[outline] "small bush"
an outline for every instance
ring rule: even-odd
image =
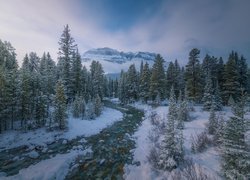
[[[212,143],[210,139],[207,134],[207,132],[203,131],[205,132],[199,133],[201,134],[191,135],[191,149],[193,153],[197,153],[202,152]]]
[[[174,180],[206,180],[215,179],[215,177],[211,177],[200,165],[194,163],[192,159],[187,159],[186,161],[185,159],[184,167],[183,169],[177,170],[172,173],[169,179]]]

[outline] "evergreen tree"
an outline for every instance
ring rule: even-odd
[[[217,68],[217,81],[219,86],[218,86],[221,91],[223,90],[224,78],[224,63],[222,57],[220,57],[218,61]]]
[[[195,48],[191,50],[189,54],[189,60],[187,65],[186,66],[186,71],[185,75],[186,79],[186,86],[190,100],[197,102],[199,102],[201,98],[202,92],[202,79],[201,66],[199,60],[199,58],[200,50],[199,50]]]
[[[247,69],[248,69],[246,60],[242,55],[237,64],[238,66],[239,80],[240,88],[243,88],[245,92],[247,89]]]
[[[244,118],[245,112],[245,96],[242,96],[240,102],[236,104],[233,111],[234,115],[227,121],[225,126],[222,144],[222,157],[223,161],[222,166],[224,173],[225,177],[228,179],[246,179],[250,177],[249,171],[250,167],[250,160],[249,149],[247,146],[245,136],[247,124],[245,117]]]
[[[152,72],[150,80],[150,94],[152,98],[154,101],[159,93],[161,99],[164,99],[165,95],[165,80],[164,63],[164,59],[158,54],[156,57],[155,61],[152,68]]]
[[[178,106],[177,121],[177,128],[180,129],[184,129],[184,119],[183,115],[184,117],[184,111],[185,113],[184,108],[184,106],[182,98],[182,92],[180,91],[178,98]]]
[[[93,98],[97,95],[102,99],[104,95],[104,87],[103,89],[104,81],[104,72],[101,64],[97,61],[92,61],[90,68],[91,77],[91,81],[90,82],[88,82],[92,84],[90,85],[92,89],[90,93],[91,97]]]
[[[74,53],[76,46],[75,41],[72,37],[70,33],[70,30],[68,25],[67,24],[64,28],[63,32],[59,41],[59,46],[60,44],[59,51],[59,63],[58,61],[59,67],[59,71],[61,71],[60,76],[61,80],[62,78],[62,83],[64,84],[67,101],[71,100],[74,96],[73,95],[72,79],[71,74],[72,61],[72,57]]]
[[[13,129],[15,119],[18,114],[18,91],[17,93],[18,87],[18,66],[17,64],[15,50],[9,42],[2,42],[0,39],[0,80],[1,78],[0,87],[0,105],[0,134],[2,130]]]
[[[174,88],[176,88],[174,85],[175,81],[175,68],[173,63],[171,62],[170,62],[167,69],[166,76],[166,89],[167,97],[171,96],[170,95],[170,91],[172,86],[174,86]]]
[[[81,118],[83,119],[85,115],[86,108],[86,104],[84,98],[80,96],[76,96],[73,102],[72,111],[73,117],[78,118],[82,117]]]
[[[59,80],[56,85],[56,92],[54,106],[55,110],[54,111],[54,122],[58,123],[60,129],[65,129],[66,127],[66,122],[67,116],[66,112],[67,108],[66,103],[66,99],[64,87],[62,82]]]
[[[158,165],[160,169],[170,170],[170,171],[175,168],[180,164],[183,159],[184,155],[183,146],[183,138],[182,131],[178,129],[177,128],[176,119],[177,121],[177,106],[175,96],[174,89],[172,86],[169,101],[169,105],[168,120],[166,125],[166,129],[164,138],[160,145],[160,152]]]
[[[202,70],[205,78],[207,78],[209,76],[211,79],[213,89],[214,88],[216,84],[217,80],[218,76],[217,78],[218,72],[218,62],[217,58],[216,58],[212,56],[212,57],[207,54],[204,59],[202,63]]]
[[[127,74],[122,70],[120,74],[119,86],[118,90],[119,88],[118,92],[118,96],[122,104],[127,103],[128,100],[127,95],[127,83],[126,85],[127,79]]]
[[[179,103],[178,118],[177,117],[178,121],[177,127],[180,129],[183,129],[184,127],[184,123],[185,121],[189,121],[190,120],[190,116],[189,112],[188,103],[186,95],[185,95],[183,100],[182,101],[180,97],[179,100],[180,98]],[[180,94],[181,96],[181,93]]]
[[[208,127],[208,133],[214,135],[218,126],[218,122],[215,112],[215,107],[213,103],[210,109],[210,113]]]
[[[76,52],[73,53],[72,62],[73,60],[72,64],[72,68],[71,72],[72,78],[72,84],[73,94],[74,96],[78,94],[82,94],[82,88],[83,90],[82,85],[83,85],[81,81],[82,76],[81,71],[82,70],[81,57],[78,51],[78,50],[77,48]]]
[[[215,110],[219,111],[222,110],[223,107],[222,102],[223,104],[222,100],[221,95],[219,88],[219,85],[217,81],[215,88],[213,98],[214,106]]]
[[[102,111],[102,104],[101,99],[98,94],[97,94],[94,100],[94,112],[96,116],[96,117],[100,116]]]
[[[141,81],[140,86],[140,90],[139,95],[142,100],[147,103],[148,100],[150,96],[149,92],[150,84],[150,71],[148,63],[144,63],[146,64],[144,65],[142,73],[140,83]]]
[[[228,101],[230,96],[236,101],[238,100],[240,93],[239,94],[240,90],[239,75],[239,74],[236,61],[237,59],[234,53],[235,52],[232,52],[229,57],[228,61],[225,66],[224,79],[225,80],[223,86],[223,99],[225,104],[227,104]]]
[[[136,69],[134,64],[131,64],[129,68],[127,74],[127,92],[128,90],[127,94],[129,99],[129,102],[133,102],[137,100],[138,94],[138,89],[137,74]]]
[[[213,90],[214,92],[212,85],[212,81],[210,76],[209,74],[206,80],[206,85],[204,90],[204,94],[202,99],[203,103],[203,109],[206,110],[210,110],[212,105],[213,99],[214,101]]]

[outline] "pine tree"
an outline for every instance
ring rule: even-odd
[[[167,69],[166,76],[166,89],[167,97],[171,96],[170,95],[170,91],[172,86],[174,86],[174,88],[176,88],[174,85],[175,81],[175,68],[173,63],[171,62],[170,62]]]
[[[213,93],[214,89],[213,91],[212,81],[210,76],[209,74],[206,80],[206,85],[204,90],[204,94],[202,99],[203,103],[203,109],[206,110],[210,110],[212,105],[212,103],[214,99]]]
[[[63,83],[59,80],[56,85],[56,92],[54,106],[55,110],[54,111],[54,122],[59,124],[59,128],[61,129],[65,129],[66,127],[66,121],[67,117],[66,110],[67,109],[66,102],[66,98]]]
[[[228,61],[225,66],[224,78],[225,80],[223,86],[223,99],[225,104],[227,104],[228,101],[230,96],[237,102],[240,95],[240,87],[239,78],[239,74],[236,61],[237,60],[237,56],[235,56],[234,52],[232,52],[229,57]]]
[[[211,56],[207,54],[204,59],[202,63],[202,70],[205,78],[210,77],[212,82],[212,87],[214,88],[216,84],[217,80],[218,76],[217,78],[218,72],[218,62],[217,57],[216,59],[213,55],[211,58]]]
[[[199,102],[201,98],[202,94],[202,76],[201,67],[199,59],[200,50],[199,50],[195,48],[191,50],[189,54],[189,60],[187,65],[186,66],[186,71],[185,75],[186,79],[186,86],[190,100],[197,102]]]
[[[96,116],[97,117],[101,115],[102,109],[102,103],[100,98],[98,94],[97,94],[94,100],[94,112]]]
[[[125,72],[121,71],[120,76],[118,91],[118,96],[122,104],[126,103],[128,102],[127,93],[127,74]]]
[[[127,74],[127,89],[128,87],[127,92],[128,90],[127,94],[129,99],[129,102],[133,102],[137,100],[138,98],[138,89],[137,74],[136,69],[134,64],[131,64],[129,68]]]
[[[142,73],[140,83],[141,81],[140,86],[140,90],[139,95],[142,100],[147,103],[148,100],[150,96],[149,92],[150,84],[150,71],[148,63],[145,63],[144,68],[143,66],[143,71]]]
[[[210,109],[210,113],[208,125],[208,133],[212,135],[214,135],[218,126],[218,120],[216,116],[215,110],[215,106],[213,103]]]
[[[221,93],[222,93],[224,81],[224,67],[225,69],[224,64],[222,57],[220,57],[218,61],[217,68],[217,81],[219,86],[218,86],[221,91]]]
[[[239,80],[240,88],[243,88],[245,92],[247,89],[247,70],[248,68],[246,60],[243,55],[242,57],[241,55],[241,57],[238,62],[237,64],[238,66]]]
[[[226,123],[224,130],[224,133],[222,143],[222,157],[223,161],[222,166],[224,173],[225,177],[228,179],[246,179],[250,177],[249,171],[250,167],[250,159],[249,150],[246,143],[245,135],[247,128],[247,123],[245,117],[244,118],[245,112],[245,97],[243,94],[239,103],[235,104],[233,112],[234,114]]]
[[[72,62],[73,60],[72,64],[72,68],[71,72],[72,78],[72,84],[73,94],[74,96],[78,94],[82,94],[82,89],[83,89],[82,87],[83,83],[82,85],[81,80],[82,76],[81,78],[82,73],[81,75],[82,66],[81,61],[81,57],[78,51],[78,50],[77,48],[76,52],[73,53]]]
[[[60,73],[61,71],[60,78],[62,79],[62,83],[64,84],[67,101],[71,100],[74,96],[73,95],[71,72],[72,62],[72,57],[74,53],[76,46],[75,41],[72,37],[70,33],[70,30],[68,25],[67,24],[64,28],[63,32],[59,41],[59,46],[60,44],[59,51],[59,60],[58,64]]]
[[[215,110],[219,111],[222,110],[223,106],[222,104],[223,102],[222,103],[221,93],[220,93],[218,81],[217,81],[214,91],[213,99],[214,103],[214,106]]]
[[[185,108],[183,103],[182,96],[182,92],[180,91],[178,99],[178,106],[177,121],[177,128],[180,129],[184,129],[184,125],[185,113],[184,115],[185,111],[184,108]]]
[[[14,125],[14,122],[18,113],[18,91],[17,93],[18,87],[18,66],[17,64],[15,50],[9,42],[2,42],[0,39],[0,77],[1,81],[0,100],[1,103],[0,108],[0,134],[2,129],[6,130],[9,129],[13,129]]]
[[[72,109],[72,111],[73,117],[78,118],[82,117],[81,118],[83,119],[85,115],[86,108],[86,104],[84,98],[80,96],[76,96],[73,102]]]
[[[168,120],[166,125],[166,129],[164,138],[160,145],[160,152],[159,159],[160,159],[158,163],[159,168],[170,171],[175,168],[180,164],[183,159],[184,155],[183,146],[183,138],[182,131],[178,129],[177,128],[176,119],[177,121],[177,106],[175,96],[174,89],[172,86],[169,101],[169,105]]]
[[[92,61],[90,68],[91,78],[91,88],[92,88],[90,93],[91,97],[91,98],[95,98],[96,94],[97,95],[102,99],[103,99],[104,93],[104,87],[103,89],[104,81],[104,72],[101,64],[97,61]]]
[[[158,54],[156,57],[155,61],[152,68],[152,72],[150,80],[150,94],[152,98],[154,101],[159,93],[161,99],[164,99],[165,95],[165,80],[164,63],[164,59]]]

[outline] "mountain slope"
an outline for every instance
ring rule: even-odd
[[[139,70],[140,65],[142,60],[145,64],[146,61],[151,67],[154,62],[156,55],[155,53],[143,52],[135,52],[137,53],[129,52],[121,52],[114,49],[109,48],[105,47],[105,48],[92,49],[86,52],[82,55],[82,64],[86,66],[88,68],[93,60],[99,61],[102,65],[104,69],[105,73],[119,73],[122,69],[126,71],[131,64],[135,64],[136,68]]]

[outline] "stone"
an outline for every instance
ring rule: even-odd
[[[33,150],[33,152],[32,150],[29,154],[28,152],[28,157],[32,158],[33,159],[37,159],[39,157],[39,153],[38,152]]]

